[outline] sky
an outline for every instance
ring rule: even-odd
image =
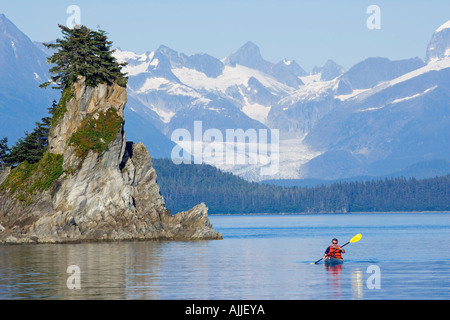
[[[81,24],[95,29],[100,28],[107,31],[115,47],[139,53],[156,50],[162,44],[184,54],[206,53],[221,59],[234,52],[249,40],[258,45],[264,59],[276,63],[286,58],[294,60],[308,72],[315,66],[322,66],[329,58],[347,68],[369,57],[386,57],[393,60],[416,57],[425,58],[426,47],[434,31],[450,18],[450,0],[419,1],[415,0],[354,0],[350,1],[336,0],[187,0],[47,0],[31,1],[19,0],[11,1],[1,0],[0,12],[4,14],[33,41],[49,41],[61,36],[57,23],[66,25],[69,16],[66,9],[71,5],[77,5],[80,9]],[[374,11],[366,11],[371,4],[379,8],[379,20],[372,20]],[[379,29],[368,29],[367,19],[379,23]]]

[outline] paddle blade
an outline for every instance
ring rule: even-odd
[[[362,234],[358,234],[354,236],[350,241],[350,243],[358,242],[362,237]]]

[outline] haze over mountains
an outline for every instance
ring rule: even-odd
[[[248,42],[236,51],[221,60],[204,53],[189,56],[162,45],[155,50],[140,54],[119,49],[115,54],[118,60],[129,63],[125,70],[129,76],[128,89],[129,99],[125,113],[127,140],[144,141],[153,157],[170,157],[175,143],[170,140],[174,130],[182,128],[194,133],[194,121],[202,121],[202,130],[217,129],[225,134],[226,129],[280,129],[280,158],[279,171],[273,176],[261,176],[259,168],[264,165],[216,165],[222,169],[234,172],[249,180],[276,179],[335,179],[402,174],[407,176],[426,177],[450,172],[450,20],[435,31],[428,45],[424,44],[424,60],[418,57],[394,61],[381,57],[369,57],[347,70],[332,60],[308,73],[301,67],[301,63],[287,59],[274,63],[265,60],[256,44]],[[0,15],[0,138],[7,135],[13,142],[42,117],[58,92],[39,89],[37,85],[48,78],[45,54],[40,45],[35,44],[16,28],[4,15]],[[249,159],[255,155],[249,149],[246,155]]]
[[[0,13],[0,137],[8,136],[10,142],[15,142],[18,138],[23,136],[25,130],[33,131],[34,123],[43,117],[50,106],[53,99],[59,99],[60,94],[55,90],[43,90],[39,88],[39,84],[45,81],[49,78],[48,67],[45,62],[46,60],[46,54],[40,49],[44,46],[34,43],[24,34],[10,21],[4,15]]]

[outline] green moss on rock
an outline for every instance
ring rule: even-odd
[[[13,169],[2,185],[0,185],[0,191],[8,191],[11,195],[15,195],[16,199],[24,202],[31,203],[33,197],[36,193],[48,190],[53,184],[64,172],[62,167],[63,163],[63,155],[58,155],[46,152],[38,163],[30,164],[26,161],[22,162],[20,165]]]
[[[74,87],[70,86],[65,89],[62,93],[60,100],[56,108],[53,113],[53,115],[51,121],[51,127],[55,127],[64,116],[67,110],[67,103],[74,97],[73,88]]]
[[[88,152],[92,150],[100,154],[104,152],[108,147],[108,146],[116,137],[123,124],[123,119],[113,107],[104,112],[100,112],[95,115],[97,116],[88,116],[82,121],[80,127],[70,138],[69,143],[77,147],[77,156],[82,157],[87,156]]]

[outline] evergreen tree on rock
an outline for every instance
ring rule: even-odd
[[[127,63],[119,63],[112,55],[115,50],[111,50],[112,42],[107,39],[106,32],[102,30],[95,31],[83,26],[72,29],[65,26],[59,25],[63,35],[63,39],[57,39],[55,44],[43,44],[50,49],[57,50],[52,56],[48,58],[47,63],[55,65],[49,70],[52,75],[50,80],[40,85],[41,87],[45,88],[52,84],[54,89],[65,89],[71,86],[80,75],[86,77],[86,84],[91,87],[95,87],[101,83],[113,84],[114,82],[125,88],[128,80],[125,74],[121,72],[121,68]]]

